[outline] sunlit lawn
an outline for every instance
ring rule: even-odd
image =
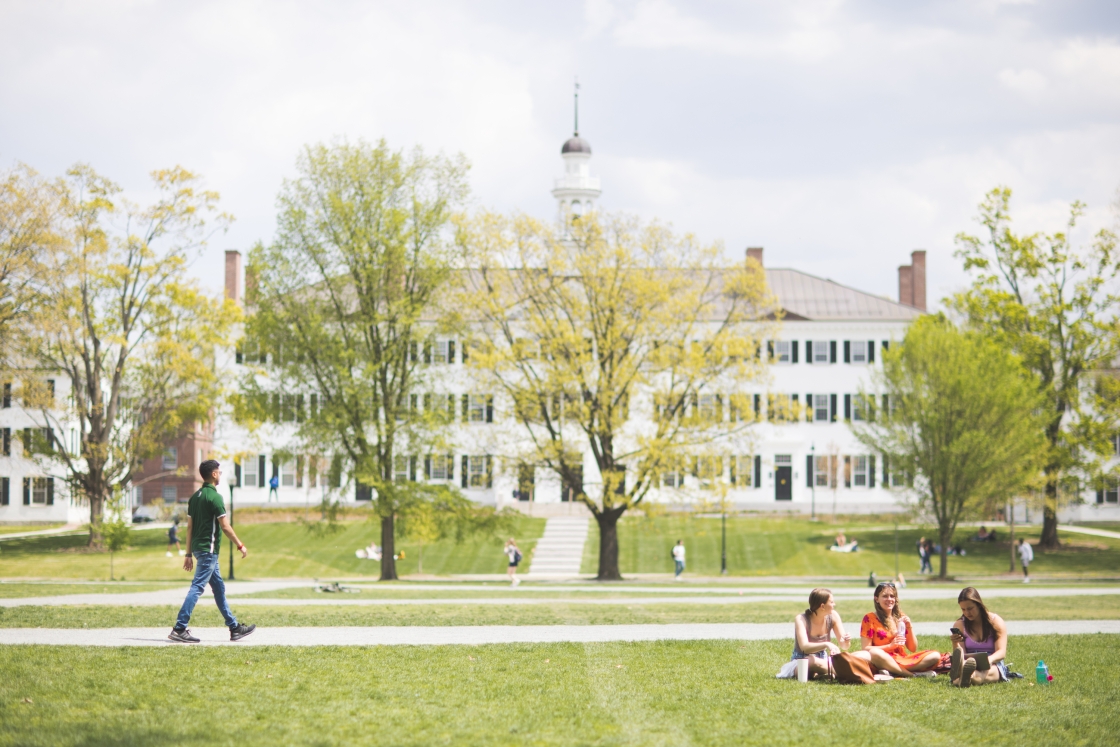
[[[814,522],[798,518],[733,518],[727,520],[727,554],[730,575],[819,576],[865,576],[874,571],[880,578],[894,575],[896,542],[893,527],[880,523],[870,526],[858,519],[846,524]],[[679,538],[685,541],[688,574],[719,575],[721,531],[720,518],[624,516],[619,525],[620,564],[622,573],[672,573],[671,548]],[[1068,533],[1060,534],[1065,547],[1052,553],[1036,550],[1031,572],[1036,575],[1115,575],[1120,573],[1120,540]],[[1010,571],[1010,548],[1004,526],[999,528],[1000,543],[975,543],[967,540],[977,532],[975,527],[960,528],[954,538],[968,553],[963,557],[952,556],[948,560],[949,575],[988,575]],[[909,578],[918,579],[919,562],[915,544],[921,536],[934,537],[935,530],[903,528],[898,531],[899,570]],[[593,523],[585,549],[582,572],[595,573],[598,561],[598,527]],[[861,550],[855,554],[829,551],[837,530],[845,529],[848,539],[858,539]],[[1030,540],[1037,543],[1039,527],[1026,527],[1025,534]],[[1024,531],[1016,527],[1016,537],[1024,535]],[[934,571],[938,571],[938,559],[933,559]]]
[[[653,745],[954,744],[1115,744],[1117,725],[1115,694],[1120,691],[1120,636],[1047,636],[1012,638],[1009,654],[1013,669],[1032,676],[1035,662],[1044,658],[1056,678],[1050,687],[1035,686],[1030,679],[965,690],[950,687],[944,675],[931,680],[903,680],[863,687],[775,680],[772,675],[789,656],[788,641],[734,641],[317,648],[90,648],[35,646],[0,646],[0,745],[327,745]],[[947,638],[929,642],[944,649]]]
[[[64,526],[64,524],[57,523],[53,524],[20,525],[16,524],[0,524],[0,535],[28,532],[41,531],[55,529]]]
[[[234,571],[237,579],[293,577],[316,578],[377,577],[379,564],[355,557],[355,550],[368,546],[379,534],[379,525],[368,521],[347,521],[338,533],[316,537],[299,523],[244,524],[236,530],[251,552],[248,560],[236,558]],[[86,536],[20,538],[0,543],[0,578],[109,579],[109,554],[85,551]],[[508,562],[502,551],[504,537],[472,537],[459,544],[447,540],[424,547],[424,573],[444,574],[503,573]],[[179,580],[186,577],[180,557],[166,558],[166,530],[133,530],[130,549],[117,554],[114,563],[116,577],[131,580]],[[545,519],[517,518],[516,537],[526,557],[543,531]],[[398,539],[397,546],[406,556],[397,562],[399,575],[417,573],[419,546],[413,541]],[[222,547],[222,566],[228,578],[228,540]]]

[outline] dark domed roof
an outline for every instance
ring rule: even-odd
[[[591,154],[591,147],[588,141],[576,135],[575,135],[563,144],[561,154],[574,153],[582,153]]]

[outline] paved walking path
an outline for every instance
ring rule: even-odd
[[[372,593],[367,596],[351,594],[325,594],[311,598],[246,597],[242,595],[273,592],[281,589],[315,587],[315,582],[234,582],[227,583],[227,595],[233,604],[249,606],[369,606],[418,605],[544,605],[560,603],[585,604],[733,604],[787,601],[808,598],[809,586],[720,588],[639,587],[567,586],[558,588],[546,586],[510,588],[482,586],[428,585],[394,586],[386,589],[367,587]],[[84,605],[129,606],[180,606],[187,588],[185,583],[181,588],[155,591],[102,594],[76,594],[0,599],[0,607]],[[1012,587],[981,588],[984,599],[1005,597],[1016,598],[1120,595],[1120,586],[1096,587],[1089,586],[1045,587],[1021,585]],[[398,590],[481,590],[502,596],[427,598],[401,598],[389,595]],[[957,585],[905,589],[905,600],[955,600],[959,592]],[[834,589],[834,598],[864,600],[870,598],[871,589]],[[595,594],[610,593],[610,597],[535,596],[552,592],[564,594],[591,592]],[[211,596],[208,587],[204,596]]]
[[[231,643],[226,628],[192,629],[205,645],[256,646],[296,646],[455,645],[576,642],[589,643],[622,641],[779,640],[792,638],[792,626],[788,623],[758,624],[580,625],[533,626],[365,627],[278,627],[261,629],[242,641]],[[68,645],[114,647],[133,646],[183,646],[166,640],[169,628],[59,629],[24,628],[0,629],[0,645]],[[1065,635],[1103,633],[1120,635],[1120,620],[1082,621],[1008,621],[1009,635]],[[952,623],[946,621],[933,623],[914,623],[916,634],[944,636]]]
[[[547,520],[543,535],[536,545],[529,570],[528,579],[578,577],[589,527],[589,520],[584,517],[552,517]]]
[[[1067,525],[1059,525],[1059,532],[1064,531],[1116,539],[1120,539],[1120,532],[1111,531],[1087,527]]]

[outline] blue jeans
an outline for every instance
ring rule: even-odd
[[[683,561],[675,560],[675,575],[678,576],[682,573],[685,567],[685,563]]]
[[[218,553],[211,553],[197,552],[193,554],[195,559],[195,574],[190,588],[178,615],[176,629],[183,629],[188,626],[194,608],[208,582],[214,594],[215,601],[228,627],[233,627],[237,625],[237,621],[230,610],[225,597],[225,584],[220,574]]]

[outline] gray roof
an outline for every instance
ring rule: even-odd
[[[577,134],[570,138],[563,144],[561,153],[565,154],[570,152],[591,154],[591,147],[588,141],[581,137]]]
[[[861,291],[793,269],[766,269],[767,282],[785,313],[785,320],[895,320],[906,321],[916,319],[924,313],[919,309]]]

